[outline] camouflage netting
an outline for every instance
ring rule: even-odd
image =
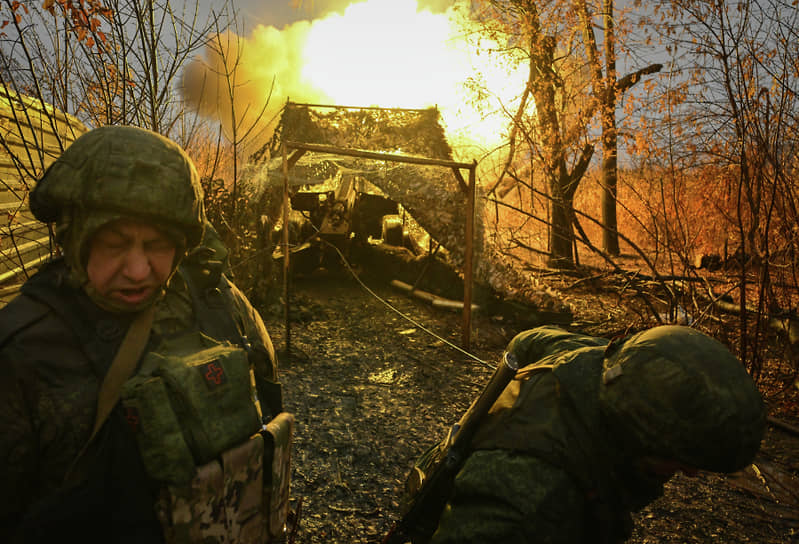
[[[395,110],[375,109],[327,108],[323,111],[306,106],[288,104],[283,111],[282,118],[270,142],[252,157],[255,162],[262,162],[267,154],[275,159],[280,157],[280,147],[284,140],[336,146],[345,148],[415,155],[439,159],[452,160],[452,151],[445,137],[438,110],[434,107],[423,110]]]
[[[320,111],[312,107],[290,104],[284,109],[281,121],[269,143],[253,156],[249,172],[249,181],[260,186],[266,201],[271,201],[270,213],[277,217],[284,179],[281,144],[283,140],[452,161],[452,151],[445,137],[437,109],[415,110],[401,110],[333,108]],[[444,166],[429,166],[359,158],[324,153],[306,152],[289,171],[289,186],[294,187],[321,183],[341,173],[358,176],[379,189],[387,197],[401,204],[404,209],[431,237],[448,251],[453,266],[462,272],[465,255],[465,235],[466,193],[451,168]],[[522,299],[544,310],[560,312],[567,310],[561,302],[535,288],[486,243],[479,184],[476,199],[474,242],[474,275],[477,297],[483,290],[501,298]],[[469,174],[465,169],[460,171],[466,180]]]

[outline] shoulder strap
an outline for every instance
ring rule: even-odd
[[[96,420],[90,439],[91,440],[107,418],[119,398],[122,386],[134,371],[148,341],[155,313],[155,303],[138,315],[129,328],[115,357],[101,385],[98,395]]]
[[[105,376],[98,392],[97,407],[95,421],[91,435],[84,446],[73,461],[65,477],[65,482],[75,482],[77,475],[83,474],[83,470],[77,470],[78,466],[86,459],[85,454],[97,433],[107,419],[119,398],[122,386],[132,373],[147,344],[152,326],[155,312],[155,303],[137,316],[130,326],[114,359]]]

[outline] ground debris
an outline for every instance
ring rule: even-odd
[[[409,323],[375,299],[350,277],[331,275],[295,281],[293,301],[313,310],[291,324],[291,353],[280,361],[286,408],[296,416],[291,507],[301,506],[296,543],[379,543],[399,516],[399,500],[406,476],[416,458],[446,433],[491,375],[491,369],[447,345],[460,342],[461,314],[437,309],[419,300],[399,295],[389,286],[370,283],[368,287],[416,323]],[[794,494],[797,487],[799,438],[773,427],[768,429],[762,451],[755,464],[773,496],[764,490],[762,481],[747,471],[728,477],[702,471],[695,479],[679,475],[668,483],[663,497],[636,515],[636,527],[629,544],[739,543],[780,544],[799,541],[799,521],[776,482],[783,482]],[[581,301],[574,321],[584,332],[609,337],[641,317],[633,311],[623,315],[624,307],[616,298],[597,303],[570,292],[571,299]],[[472,353],[486,363],[496,363],[508,341],[520,330],[514,322],[479,313],[474,316]],[[285,331],[282,311],[263,313],[276,347],[284,346]],[[441,337],[429,338],[419,325]]]

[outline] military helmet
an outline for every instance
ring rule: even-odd
[[[30,207],[35,217],[41,221],[67,224],[93,217],[92,224],[102,223],[98,215],[111,219],[119,217],[130,217],[154,222],[169,231],[182,233],[185,248],[192,248],[200,242],[205,222],[202,191],[197,172],[190,158],[176,143],[154,132],[130,126],[106,126],[89,131],[76,139],[48,169],[31,194]]]
[[[761,395],[740,361],[720,342],[696,330],[679,326],[661,326],[633,335],[621,344],[617,350],[609,349],[604,362],[605,369],[600,390],[600,410],[613,436],[625,450],[625,456],[637,457],[652,456],[670,459],[699,469],[722,472],[730,472],[741,469],[751,462],[759,448],[765,428],[765,410]]]

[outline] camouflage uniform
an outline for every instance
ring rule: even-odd
[[[507,347],[523,362],[528,362],[495,403],[472,443],[474,450],[458,474],[448,501],[431,541],[436,544],[459,543],[621,543],[629,537],[632,524],[630,515],[659,496],[669,476],[657,477],[640,469],[641,459],[654,458],[673,461],[698,469],[723,472],[737,471],[750,463],[759,447],[766,421],[762,398],[740,362],[720,343],[694,330],[683,327],[667,326],[651,329],[616,342],[571,333],[552,327],[541,327],[518,334]]]
[[[87,288],[86,262],[89,242],[96,229],[115,219],[129,217],[150,222],[169,236],[177,245],[175,270],[164,292],[157,298],[155,318],[147,351],[182,331],[196,330],[237,343],[246,343],[265,421],[282,411],[274,347],[260,317],[242,293],[223,274],[226,261],[225,249],[206,225],[199,180],[190,159],[176,144],[151,132],[130,127],[102,127],[83,135],[52,165],[31,195],[31,209],[39,220],[56,223],[56,236],[66,255],[46,265],[25,283],[19,296],[0,311],[0,505],[0,541],[7,543],[22,525],[27,528],[20,541],[27,541],[39,526],[41,539],[56,540],[46,532],[57,529],[59,540],[70,541],[70,535],[84,542],[158,542],[164,538],[154,508],[160,486],[148,477],[119,404],[94,442],[88,484],[64,494],[62,483],[68,468],[90,436],[95,416],[98,387],[134,315],[122,311]],[[95,522],[86,523],[87,514]]]

